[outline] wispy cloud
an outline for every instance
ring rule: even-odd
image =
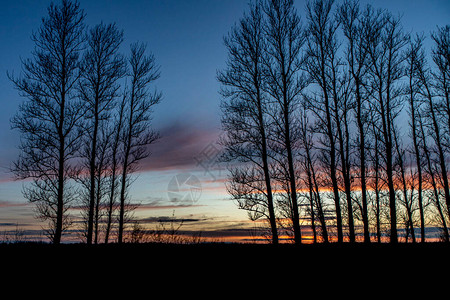
[[[204,149],[208,145],[217,141],[220,131],[214,128],[208,128],[200,127],[195,124],[191,124],[189,120],[180,120],[160,129],[161,139],[151,146],[151,156],[141,163],[140,167],[141,171],[178,169],[187,170],[197,168],[197,162],[195,159]]]
[[[141,210],[173,210],[181,208],[201,207],[205,205],[198,205],[190,203],[189,204],[183,203],[178,203],[169,201],[167,198],[159,197],[153,197],[149,196],[140,201],[138,200],[136,205],[136,209]]]
[[[18,226],[18,223],[10,222],[0,222],[0,227],[14,227]]]
[[[203,221],[207,220],[207,218],[188,218],[163,216],[159,216],[161,217],[150,217],[144,218],[139,220],[139,222],[144,223],[168,223],[172,222],[179,223],[191,223]]]
[[[30,205],[29,203],[25,202],[18,202],[8,201],[0,200],[0,208],[18,207],[22,207]]]

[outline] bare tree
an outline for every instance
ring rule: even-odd
[[[116,208],[117,197],[119,184],[119,174],[122,163],[121,158],[121,134],[123,130],[124,116],[126,102],[126,98],[124,95],[119,105],[117,115],[115,115],[113,119],[112,124],[109,129],[111,130],[110,137],[110,156],[109,185],[108,199],[106,207],[107,211],[107,216],[105,232],[105,243],[109,242],[111,231],[113,224],[113,219]]]
[[[300,133],[300,137],[303,150],[303,170],[307,177],[307,183],[309,191],[311,216],[311,221],[314,232],[314,238],[316,238],[314,223],[317,215],[320,225],[320,231],[324,243],[329,243],[325,212],[322,193],[320,190],[317,173],[317,167],[315,163],[313,130],[308,117],[308,111],[305,105],[301,109]]]
[[[378,243],[389,237],[391,243],[398,243],[397,226],[403,226],[406,241],[416,242],[415,226],[420,223],[421,242],[425,242],[426,224],[431,221],[442,227],[444,239],[449,241],[450,189],[447,158],[450,152],[450,26],[439,27],[430,35],[434,45],[432,51],[433,67],[427,66],[422,36],[412,39],[403,29],[400,18],[386,10],[376,9],[369,5],[362,7],[357,0],[345,0],[336,7],[334,0],[309,0],[306,5],[307,28],[303,31],[299,17],[290,0],[267,0],[262,4],[258,1],[253,7],[263,7],[263,15],[258,11],[258,22],[250,23],[252,14],[243,19],[230,36],[227,45],[230,55],[226,72],[220,73],[219,81],[228,88],[221,91],[227,100],[223,106],[227,135],[226,143],[228,159],[239,163],[230,167],[230,181],[226,187],[241,208],[246,209],[252,219],[266,218],[273,224],[272,210],[277,210],[279,229],[294,237],[295,242],[301,242],[300,219],[300,207],[304,207],[315,243],[321,236],[325,243],[336,232],[338,242],[344,242],[344,228],[350,242],[356,241],[360,223],[363,228],[364,242],[371,243],[371,231],[375,233]],[[258,24],[258,32],[250,30],[254,23]],[[407,114],[401,114],[405,104],[408,108]],[[409,127],[401,127],[405,117]],[[254,53],[260,54],[256,60]]]
[[[446,125],[442,121],[440,113],[440,98],[437,91],[434,87],[433,74],[425,58],[423,53],[416,59],[416,75],[420,85],[419,92],[423,100],[423,115],[425,125],[421,124],[427,128],[427,132],[433,141],[434,147],[423,147],[427,160],[429,176],[431,176],[433,189],[437,189],[435,193],[435,201],[445,229],[444,214],[440,212],[441,208],[439,192],[439,186],[443,187],[445,203],[447,204],[447,200],[450,195],[446,160],[445,143],[445,129]],[[424,140],[427,135],[424,131],[422,134]],[[436,161],[436,168],[432,167],[435,165],[434,161]],[[433,159],[434,155],[437,158]]]
[[[218,73],[218,80],[222,85],[221,94],[226,98],[222,103],[222,124],[227,135],[221,142],[225,147],[224,160],[231,161],[237,160],[247,165],[231,170],[230,178],[232,183],[228,185],[228,191],[238,202],[240,208],[253,212],[251,219],[257,219],[262,216],[267,217],[271,228],[272,244],[278,244],[278,237],[275,210],[272,192],[271,175],[269,171],[269,153],[267,135],[268,119],[267,115],[268,109],[267,96],[263,90],[264,86],[263,77],[264,72],[263,58],[266,44],[263,31],[264,21],[261,2],[256,2],[250,9],[250,13],[244,16],[239,23],[224,40],[228,51],[227,69]]]
[[[441,196],[439,190],[437,176],[440,173],[437,166],[435,166],[440,164],[433,162],[431,150],[427,143],[427,139],[426,138],[427,134],[424,123],[425,118],[420,116],[420,110],[419,115],[418,121],[419,129],[418,133],[423,141],[422,146],[422,151],[424,154],[425,164],[424,173],[427,173],[423,176],[427,176],[429,178],[423,181],[430,183],[432,188],[432,192],[430,197],[436,208],[438,212],[438,217],[440,221],[444,235],[444,240],[448,242],[450,238],[445,215],[442,209],[440,198]]]
[[[118,242],[122,244],[125,219],[126,201],[126,191],[129,183],[129,175],[136,170],[138,162],[150,155],[148,146],[154,142],[159,138],[159,134],[151,129],[151,115],[154,106],[160,102],[162,95],[158,92],[149,92],[149,85],[160,76],[159,68],[156,64],[154,57],[145,55],[146,48],[145,44],[135,43],[131,45],[131,54],[128,60],[130,69],[129,74],[130,85],[125,98],[126,103],[124,113],[122,142],[123,144],[123,160],[120,191],[120,203],[118,231]]]
[[[301,71],[301,51],[305,41],[305,37],[300,18],[295,9],[292,0],[269,0],[264,6],[264,10],[267,21],[265,28],[265,36],[267,40],[267,56],[265,60],[265,75],[267,82],[265,89],[274,105],[270,115],[273,122],[272,143],[273,147],[283,157],[279,160],[282,164],[281,168],[286,170],[285,176],[289,184],[287,193],[292,211],[292,219],[295,243],[301,243],[301,237],[299,213],[295,164],[295,144],[297,139],[295,129],[295,115],[300,98],[300,94],[306,85],[306,81]]]
[[[425,218],[423,192],[423,168],[424,164],[422,151],[421,151],[423,140],[419,138],[419,123],[418,119],[420,116],[420,112],[423,101],[420,101],[419,96],[419,90],[421,86],[420,81],[417,77],[417,64],[421,61],[424,54],[422,48],[423,37],[417,36],[414,41],[409,42],[407,53],[407,69],[406,71],[408,79],[407,95],[409,106],[410,126],[410,130],[413,146],[412,151],[414,155],[417,174],[417,189],[419,210],[420,218],[421,242],[425,242]]]
[[[316,200],[316,196],[314,188],[315,179],[314,177],[315,173],[313,168],[314,168],[312,161],[312,146],[313,148],[312,136],[309,130],[309,126],[306,107],[304,105],[301,111],[300,126],[300,134],[301,146],[304,150],[304,154],[301,159],[300,166],[300,174],[304,173],[306,176],[306,178],[302,178],[304,183],[308,190],[308,193],[306,193],[306,197],[309,203],[309,212],[310,218],[311,228],[313,232],[313,244],[317,243],[316,217],[320,220],[320,208],[315,209]]]
[[[394,122],[401,108],[402,101],[401,94],[401,90],[398,84],[399,80],[403,75],[403,67],[404,56],[402,51],[407,42],[407,37],[403,32],[400,19],[387,12],[376,11],[372,16],[375,21],[381,16],[385,22],[381,28],[376,27],[371,27],[372,31],[367,35],[371,38],[367,45],[370,61],[370,66],[369,70],[370,78],[371,109],[377,114],[379,125],[378,129],[382,134],[382,139],[383,147],[386,152],[384,163],[389,193],[390,223],[390,240],[393,244],[398,242],[397,232],[396,193],[394,185],[393,166],[395,151],[395,147],[393,139]]]
[[[106,207],[106,199],[109,195],[109,168],[111,164],[110,152],[112,131],[106,126],[102,126],[99,131],[97,158],[95,178],[95,195],[94,202],[95,200],[94,217],[94,242],[96,245],[99,241],[101,232],[103,228],[102,223],[104,213],[104,209]]]
[[[309,213],[310,219],[311,229],[313,233],[313,244],[317,243],[316,217],[315,206],[315,197],[314,192],[313,179],[310,165],[307,159],[304,159],[302,162],[304,170],[305,170],[307,179],[304,181],[306,181],[306,185],[308,189],[307,199],[309,203]]]
[[[372,198],[373,208],[375,216],[375,227],[377,242],[380,243],[382,235],[382,219],[383,201],[382,203],[383,196],[383,192],[386,188],[386,180],[382,177],[381,158],[383,150],[381,139],[381,135],[376,125],[374,120],[372,120],[373,116],[371,116],[369,131],[373,141],[372,145],[368,149],[368,155],[371,162],[369,169],[372,172],[368,172],[368,177],[372,179],[369,183],[373,189]]]
[[[96,197],[96,190],[100,190],[104,187],[96,186],[96,183],[104,182],[98,177],[96,181],[96,176],[103,173],[99,164],[99,158],[104,158],[104,153],[98,153],[99,150],[106,151],[105,147],[109,141],[105,136],[101,137],[99,131],[110,118],[111,111],[114,107],[120,86],[117,81],[125,75],[125,62],[122,55],[118,53],[119,47],[123,40],[123,32],[117,29],[115,24],[106,25],[102,23],[93,27],[89,32],[87,42],[87,49],[84,55],[81,67],[81,77],[79,88],[81,99],[85,102],[87,111],[85,115],[85,121],[83,125],[83,129],[86,133],[85,140],[85,148],[82,152],[83,156],[86,160],[89,177],[89,183],[86,187],[89,192],[89,196],[87,228],[87,243],[91,245],[93,237],[95,201]],[[104,143],[103,145],[98,142],[103,138]]]
[[[17,129],[21,132],[22,138],[20,147],[21,151],[19,158],[13,165],[12,169],[18,179],[33,178],[33,183],[24,192],[25,198],[36,204],[38,217],[49,222],[48,234],[53,243],[59,244],[63,232],[69,223],[67,217],[67,212],[70,203],[73,199],[72,192],[68,185],[68,181],[74,172],[70,162],[77,152],[81,134],[76,128],[84,111],[83,104],[78,101],[75,91],[79,77],[79,58],[83,45],[84,21],[84,13],[76,2],[63,0],[60,5],[51,4],[48,9],[48,16],[42,19],[42,24],[38,31],[32,35],[32,39],[35,44],[33,59],[22,60],[23,76],[18,78],[8,75],[21,95],[29,99],[19,107],[19,113],[11,120],[12,128]]]
[[[250,220],[255,221],[265,217],[270,223],[266,189],[263,170],[258,166],[251,163],[240,162],[245,165],[236,167],[229,167],[229,181],[226,185],[227,191],[237,203],[239,208],[247,211]],[[273,241],[273,235],[272,237],[272,243]]]
[[[369,61],[367,47],[367,41],[371,38],[369,37],[370,27],[380,27],[380,20],[374,20],[370,18],[373,9],[368,5],[364,11],[360,11],[360,6],[358,1],[345,1],[339,8],[339,18],[342,29],[347,41],[345,53],[345,58],[352,87],[352,99],[358,133],[357,139],[357,145],[359,160],[359,182],[361,189],[361,213],[364,231],[364,242],[370,242],[367,191],[367,166],[366,157],[367,139],[369,127],[369,112],[367,94],[365,91],[365,86],[368,82],[367,75]]]
[[[414,226],[413,222],[414,202],[414,188],[415,190],[413,174],[407,175],[407,169],[409,169],[412,174],[414,172],[411,167],[407,165],[407,154],[401,141],[399,135],[398,129],[394,127],[393,134],[393,138],[396,154],[396,160],[394,164],[394,172],[397,173],[396,186],[396,190],[402,190],[402,197],[398,197],[400,201],[399,201],[404,207],[406,211],[403,218],[404,220],[405,230],[406,234],[405,238],[406,242],[410,233],[411,233],[413,243],[416,243],[415,237]]]
[[[340,160],[340,169],[344,188],[344,192],[347,204],[347,210],[349,242],[355,242],[355,231],[353,205],[352,192],[352,177],[351,172],[352,166],[350,144],[351,140],[349,127],[351,122],[351,116],[350,114],[352,105],[350,96],[351,90],[351,83],[347,75],[338,76],[342,71],[338,70],[341,63],[340,59],[337,59],[332,61],[333,65],[331,66],[332,74],[332,91],[333,96],[332,98],[334,103],[332,111],[337,130],[338,151]]]
[[[80,184],[81,188],[78,194],[78,201],[80,204],[79,208],[81,209],[82,221],[81,236],[87,240],[88,235],[89,219],[89,214],[92,213],[92,238],[94,243],[97,244],[103,229],[102,222],[105,213],[104,209],[108,207],[106,204],[109,193],[110,180],[109,176],[111,163],[111,144],[112,132],[106,124],[102,123],[102,125],[99,129],[97,139],[96,164],[94,176],[94,203],[91,213],[90,206],[90,198],[91,180],[90,176],[86,176],[86,170],[89,170],[89,160],[87,164],[78,168],[78,173],[76,181]],[[82,157],[88,157],[90,143],[88,139],[86,139],[81,151]]]
[[[316,127],[324,137],[321,141],[324,147],[323,157],[330,170],[329,174],[333,191],[337,226],[338,242],[343,242],[342,215],[341,211],[337,169],[337,159],[336,138],[335,134],[337,126],[333,119],[333,99],[332,82],[333,70],[330,70],[330,65],[335,66],[334,58],[336,54],[337,48],[336,32],[338,25],[333,18],[332,13],[333,1],[327,1],[318,0],[307,3],[308,30],[306,68],[313,83],[319,87],[320,93],[315,93],[306,97],[310,110],[315,114],[318,125]]]
[[[442,132],[441,137],[443,138],[442,142],[444,147],[449,151],[450,141],[450,25],[447,25],[441,28],[438,27],[436,31],[431,34],[432,40],[434,41],[435,45],[432,51],[432,58],[437,69],[433,73],[433,87],[435,96],[438,98],[436,105],[439,122],[442,123]],[[439,148],[439,153],[443,186],[444,189],[445,201],[447,208],[447,213],[450,217],[450,187],[449,185],[445,154],[440,152]]]

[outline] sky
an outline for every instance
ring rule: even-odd
[[[183,230],[216,231],[219,236],[241,235],[245,229],[256,225],[248,221],[246,213],[238,209],[235,203],[229,199],[225,189],[226,166],[214,164],[209,160],[220,148],[216,143],[220,133],[219,84],[216,79],[216,72],[225,66],[227,54],[222,39],[248,8],[248,0],[162,0],[158,1],[80,0],[81,8],[86,12],[86,25],[92,26],[102,21],[106,23],[114,22],[124,30],[124,42],[120,51],[127,53],[131,42],[140,41],[146,43],[161,68],[161,76],[154,85],[163,95],[163,101],[155,108],[153,124],[163,137],[152,147],[152,155],[141,164],[141,169],[131,189],[131,196],[134,201],[141,204],[134,215],[149,226],[153,226],[157,218],[174,216],[183,221]],[[0,19],[0,232],[18,226],[27,230],[39,229],[40,224],[33,216],[32,205],[28,204],[21,194],[22,186],[28,182],[13,181],[8,169],[12,161],[17,158],[20,139],[18,132],[10,129],[10,118],[15,114],[22,99],[6,76],[7,71],[19,76],[21,68],[20,60],[30,57],[33,46],[30,36],[39,26],[51,1],[21,0],[9,1],[1,0]],[[442,26],[450,23],[450,0],[382,0],[361,2],[388,9],[395,14],[402,14],[403,26],[407,32],[422,32],[428,35],[437,25]],[[170,184],[179,174],[192,174],[199,180],[200,195],[195,195],[189,206],[169,200]],[[294,1],[299,13],[304,20],[305,1]]]

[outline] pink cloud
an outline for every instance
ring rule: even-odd
[[[0,208],[17,207],[22,207],[27,206],[30,204],[26,202],[21,202],[5,201],[1,201],[0,199]]]
[[[150,146],[151,154],[148,158],[140,163],[140,171],[170,170],[175,169],[184,170],[198,168],[196,158],[208,145],[217,141],[221,130],[212,128],[200,128],[196,126],[180,122],[176,122],[160,130],[162,138],[154,144]]]
[[[139,162],[139,172],[152,171],[177,170],[203,170],[195,158],[199,156],[205,148],[212,144],[218,147],[217,142],[221,132],[219,128],[209,127],[202,127],[191,120],[185,120],[181,121],[177,121],[160,129],[161,138],[156,142],[149,146],[151,154],[149,157]],[[13,173],[0,173],[0,183],[6,183],[15,181]]]

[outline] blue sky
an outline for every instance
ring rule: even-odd
[[[145,204],[152,203],[162,206],[167,199],[167,184],[174,175],[183,172],[192,172],[202,181],[203,193],[195,206],[177,211],[176,215],[209,219],[202,225],[206,231],[219,225],[237,227],[246,225],[246,214],[238,209],[227,197],[223,182],[225,171],[217,172],[215,179],[197,164],[194,158],[206,147],[215,143],[220,132],[220,124],[218,84],[216,80],[216,71],[224,67],[227,54],[222,39],[247,8],[248,0],[189,0],[131,1],[81,0],[80,4],[87,15],[86,22],[90,27],[101,21],[106,23],[114,22],[124,30],[125,38],[121,51],[127,53],[130,43],[137,41],[145,42],[161,67],[161,77],[155,85],[163,94],[163,101],[155,110],[153,124],[164,136],[154,148],[152,157],[143,163],[143,170],[132,187],[131,195],[135,200]],[[39,27],[41,18],[46,15],[50,1],[23,0],[1,1],[0,22],[0,223],[16,222],[26,224],[34,222],[30,206],[23,206],[24,200],[21,193],[22,182],[9,182],[11,175],[7,171],[11,161],[17,157],[19,140],[18,132],[10,130],[9,120],[16,111],[21,99],[6,76],[6,72],[20,73],[20,58],[28,58],[33,48],[30,34]],[[409,0],[393,1],[383,0],[379,1],[361,1],[361,3],[371,3],[376,7],[388,8],[392,13],[403,13],[403,25],[407,31],[429,33],[437,25],[441,26],[450,23],[450,0]],[[149,214],[172,215],[172,207],[137,212],[138,216],[143,218]],[[304,1],[295,1],[298,10],[304,21]]]

